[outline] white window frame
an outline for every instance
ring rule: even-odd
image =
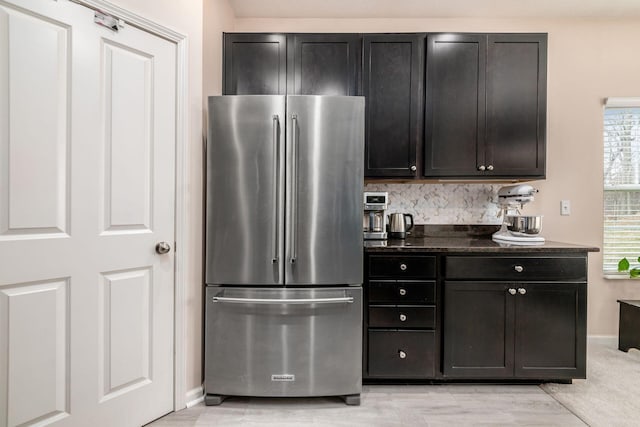
[[[640,108],[640,97],[610,97],[605,100],[603,115],[603,121],[607,108]],[[605,241],[607,237],[607,227],[606,220],[603,216],[603,262],[602,269],[604,277],[608,279],[625,279],[629,278],[628,272],[618,272],[617,267],[607,269],[605,263],[606,255],[607,251],[605,247]],[[640,194],[640,184],[635,184],[613,185],[605,186],[603,181],[603,215],[606,207],[606,193],[612,191],[638,191]],[[630,263],[632,268],[638,266],[637,258],[640,256],[640,242],[638,242],[638,248],[637,253],[630,254],[627,258]],[[603,161],[607,161],[604,157],[605,129],[606,124],[603,122]],[[606,171],[607,164],[603,162],[604,170]]]

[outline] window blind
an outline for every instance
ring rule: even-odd
[[[628,277],[627,273],[618,273],[617,268],[619,259],[626,257],[634,267],[639,264],[636,259],[640,256],[640,98],[610,98],[606,104],[604,114],[604,230],[603,253],[603,270],[606,277]]]

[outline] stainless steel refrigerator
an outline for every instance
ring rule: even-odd
[[[362,213],[364,130],[364,98],[339,96],[292,96],[247,95],[209,97],[209,123],[207,147],[205,358],[206,404],[218,404],[228,395],[257,396],[343,396],[348,404],[359,404],[362,367]]]

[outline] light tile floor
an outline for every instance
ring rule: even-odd
[[[597,418],[598,408],[593,405],[608,399],[600,392],[610,393],[615,384],[607,384],[608,373],[601,367],[609,365],[613,358],[619,376],[626,377],[625,370],[634,375],[629,380],[629,384],[638,383],[636,393],[630,393],[632,399],[640,400],[640,377],[634,376],[640,368],[640,352],[623,353],[611,348],[613,344],[589,343],[588,380],[577,380],[571,385],[447,385],[364,386],[361,406],[346,406],[340,398],[247,398],[233,397],[224,401],[222,405],[207,407],[202,404],[166,416],[150,424],[151,427],[248,426],[444,426],[504,426],[508,425],[543,426],[601,426],[640,425],[640,413],[635,414],[634,409],[629,410],[629,402],[612,399],[607,410],[615,412],[616,405],[627,411],[622,419]]]

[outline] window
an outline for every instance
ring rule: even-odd
[[[617,272],[618,261],[626,256],[633,265],[637,264],[636,260],[640,255],[640,98],[608,98],[605,105],[604,118],[604,230],[603,253],[603,270],[606,277],[629,277]]]

